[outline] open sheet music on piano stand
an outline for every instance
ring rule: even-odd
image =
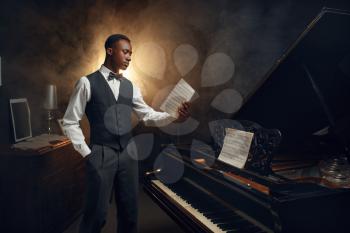
[[[243,131],[230,128],[226,128],[226,134],[224,140],[223,146],[220,154],[218,160],[222,161],[228,164],[236,167],[241,169],[244,168],[246,162],[248,157],[250,147],[254,134],[250,132]]]

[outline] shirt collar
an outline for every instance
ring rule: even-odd
[[[106,67],[107,66],[101,65],[100,69],[99,70],[99,71],[107,81],[110,72],[114,73],[115,75],[115,73]]]

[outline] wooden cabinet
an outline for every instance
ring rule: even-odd
[[[66,141],[58,146],[43,151],[29,151],[13,150],[7,145],[2,145],[0,152],[0,232],[13,233],[52,233],[61,232],[78,217],[82,210],[84,189],[85,164],[82,158],[73,148],[70,142]]]

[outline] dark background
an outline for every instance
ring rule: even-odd
[[[147,103],[151,104],[157,90],[179,81],[179,74],[172,59],[172,53],[177,46],[184,43],[190,44],[197,49],[199,56],[198,64],[184,78],[199,92],[200,98],[192,106],[192,116],[200,122],[200,127],[191,135],[208,141],[207,123],[213,119],[230,118],[229,114],[221,113],[210,106],[211,101],[223,90],[233,87],[246,99],[257,86],[268,70],[305,28],[308,23],[317,15],[324,6],[350,10],[348,1],[325,1],[317,0],[299,1],[283,0],[187,1],[121,1],[101,0],[97,1],[81,0],[73,1],[63,0],[29,1],[1,1],[0,14],[0,55],[2,59],[2,85],[0,89],[0,143],[8,143],[12,141],[8,99],[13,98],[27,98],[32,112],[32,124],[33,136],[44,132],[46,126],[45,111],[42,107],[45,85],[51,83],[57,85],[59,102],[58,116],[62,117],[75,83],[79,78],[99,68],[101,60],[97,55],[103,48],[103,42],[108,35],[115,33],[124,33],[130,37],[134,48],[140,44],[149,41],[156,43],[164,48],[166,61],[166,78],[161,81],[144,77],[142,73],[135,73],[137,83],[141,88]],[[216,52],[227,53],[235,63],[235,72],[230,81],[215,87],[200,87],[201,69],[206,57]],[[83,126],[85,132],[87,127],[84,118]]]

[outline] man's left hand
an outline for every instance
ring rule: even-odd
[[[178,117],[175,121],[175,122],[180,123],[185,121],[190,115],[189,111],[190,105],[190,103],[188,102],[183,102],[181,106],[178,109]]]

